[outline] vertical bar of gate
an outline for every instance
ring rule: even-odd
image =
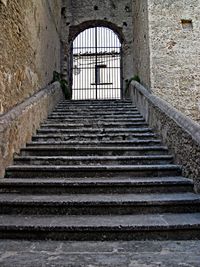
[[[97,32],[98,34],[97,30],[98,31],[97,27],[95,27],[95,81],[96,97],[97,100],[98,96],[98,86],[97,81],[98,83],[97,78],[98,72],[97,68],[98,62],[98,43]]]
[[[122,45],[120,48],[120,78],[121,76],[120,83],[121,97],[122,100],[124,98],[123,85],[123,54]]]

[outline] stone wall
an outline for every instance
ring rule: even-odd
[[[129,78],[133,76],[133,58],[132,54],[133,48],[133,37],[132,6],[132,0],[82,0],[84,1],[76,0],[63,0],[62,19],[62,28],[63,58],[64,58],[63,65],[63,73],[68,77],[70,72],[70,68],[71,64],[69,55],[70,55],[72,44],[75,37],[75,33],[83,31],[83,30],[92,26],[101,26],[110,27],[116,32],[120,35],[122,41],[123,53],[123,58],[124,80]]]
[[[61,1],[59,0],[54,1],[50,0],[41,0],[37,1],[33,0],[0,0],[0,114],[3,114],[15,106],[31,96],[36,92],[47,85],[52,79],[52,75],[54,70],[60,71],[60,33]]]
[[[171,152],[175,157],[175,162],[183,166],[183,173],[186,177],[194,179],[196,192],[200,192],[200,125],[184,115],[165,101],[146,90],[143,86],[136,82],[132,82],[127,95],[131,98],[138,109],[148,123],[160,136],[163,141],[163,143],[167,145]]]
[[[133,47],[134,69],[134,75],[138,75],[140,79],[142,84],[146,86],[148,88],[150,88],[150,60],[149,41],[148,10],[148,5],[147,0],[133,0]]]
[[[200,63],[200,47],[199,43],[200,29],[200,21],[199,16],[200,4],[199,0],[165,0],[148,0],[149,20],[150,49],[151,57],[151,87],[154,93],[171,104],[176,108],[187,116],[200,123],[200,71],[199,67]]]
[[[22,147],[24,147],[27,142],[30,141],[32,136],[36,131],[39,127],[41,122],[46,119],[49,113],[53,110],[55,106],[63,96],[59,83],[55,83],[38,92],[34,95],[4,115],[0,117],[0,177],[3,177],[5,168],[11,164],[13,158],[13,154],[18,153]]]

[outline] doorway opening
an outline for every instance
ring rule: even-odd
[[[117,35],[111,29],[104,27],[93,27],[81,32],[76,38],[73,43],[73,73],[72,96],[72,100],[88,100],[93,99],[97,100],[122,99],[122,87],[123,83],[122,78],[122,48],[121,43]]]

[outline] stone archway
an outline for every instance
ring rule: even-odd
[[[83,31],[89,28],[96,27],[103,27],[111,29],[118,37],[120,41],[123,44],[125,42],[125,38],[123,33],[123,29],[120,27],[119,27],[113,23],[109,21],[99,20],[93,20],[89,21],[86,21],[82,23],[75,26],[70,26],[69,31],[69,43],[73,42],[74,39]]]
[[[63,46],[63,56],[62,54],[63,61],[62,63],[63,67],[63,73],[65,77],[69,80],[70,87],[72,87],[72,79],[73,57],[73,42],[74,40],[80,33],[89,28],[96,27],[104,27],[112,30],[118,37],[121,43],[123,61],[121,62],[123,71],[122,76],[122,80],[124,81],[131,75],[127,72],[133,72],[129,69],[131,69],[132,63],[131,66],[128,62],[130,61],[130,55],[132,52],[131,48],[128,41],[127,40],[124,33],[124,28],[119,26],[112,22],[107,20],[88,20],[90,21],[85,21],[79,24],[75,25],[69,24],[67,32],[66,30],[67,37],[66,35],[62,44]],[[125,84],[123,81],[123,86],[121,87],[125,88]]]

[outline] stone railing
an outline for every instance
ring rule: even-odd
[[[48,115],[63,96],[63,94],[59,84],[57,82],[53,84],[40,91],[28,99],[11,110],[7,113],[0,117],[0,177],[4,177],[5,168],[12,162],[14,154],[19,152],[21,147],[24,147],[27,142],[30,141],[32,136],[36,131],[39,127],[41,122],[42,122],[46,119]]]
[[[137,82],[133,81],[130,86],[127,92],[127,97],[131,98],[131,99],[145,119],[149,124],[160,136],[164,144],[168,146],[170,151],[175,157],[175,163],[183,165],[183,173],[186,177],[194,179],[195,185],[195,190],[200,193],[200,125],[184,115],[165,101],[154,95],[141,85]]]

